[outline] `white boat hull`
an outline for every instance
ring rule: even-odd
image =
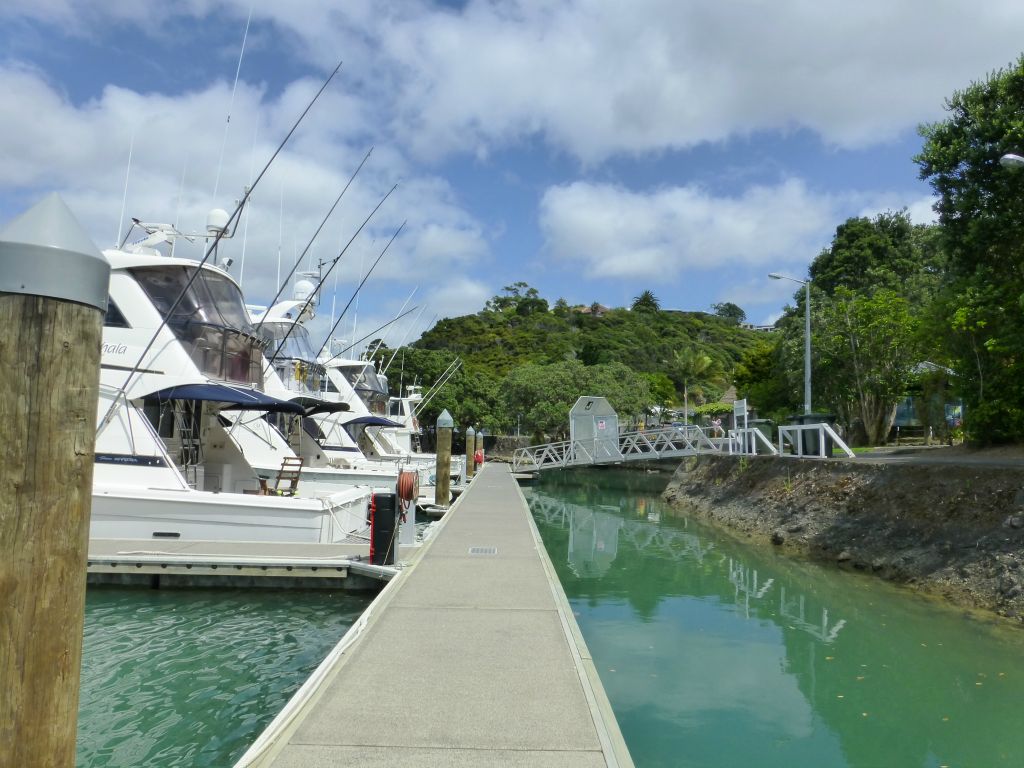
[[[225,494],[186,490],[150,488],[140,489],[111,486],[94,486],[90,533],[91,538],[113,539],[190,540],[329,543],[343,541],[349,533],[365,530],[368,489],[355,489],[320,499]]]

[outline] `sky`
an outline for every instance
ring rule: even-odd
[[[1024,44],[1024,5],[1017,0],[866,0],[856,3],[834,0],[536,0],[433,2],[426,0],[3,0],[0,16],[0,221],[5,222],[57,190],[100,248],[109,248],[125,236],[132,217],[202,234],[210,208],[232,211],[336,65],[342,67],[257,183],[232,239],[220,248],[249,303],[267,304],[300,256],[299,270],[328,270],[312,335],[356,340],[410,307],[414,311],[379,333],[391,347],[412,340],[439,318],[474,313],[505,286],[523,280],[550,301],[625,306],[650,289],[665,309],[708,311],[719,302],[737,303],[754,323],[773,323],[799,286],[766,278],[771,271],[800,279],[844,219],[906,208],[915,223],[934,221],[932,193],[912,159],[920,149],[919,125],[943,119],[945,98],[1018,59]],[[203,257],[202,239],[176,245],[176,254]],[[401,227],[355,300],[355,286]],[[371,157],[345,189],[367,151]]]

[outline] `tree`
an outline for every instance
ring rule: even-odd
[[[746,318],[745,311],[736,304],[729,302],[720,302],[712,305],[712,309],[715,315],[734,323],[739,324],[745,322]]]
[[[673,365],[677,374],[683,385],[684,423],[689,423],[689,386],[707,375],[713,370],[714,361],[710,356],[698,350],[694,346],[673,352]]]
[[[536,312],[548,312],[548,302],[540,297],[537,289],[530,287],[526,282],[518,281],[502,289],[505,295],[497,295],[491,298],[485,306],[485,310],[495,312],[512,312],[519,315],[527,315]]]
[[[972,439],[993,440],[1020,439],[1024,434],[1024,357],[1019,353],[1024,346],[1024,190],[1024,175],[1000,166],[1001,154],[1024,150],[1024,56],[1006,69],[1000,70],[952,95],[946,102],[947,119],[920,127],[925,144],[916,158],[921,178],[929,180],[939,199],[936,204],[945,250],[947,277],[940,293],[953,369],[966,405],[965,428]]]
[[[651,312],[657,312],[660,308],[660,302],[652,291],[646,289],[638,296],[634,298],[630,309],[634,311]]]
[[[549,438],[563,439],[568,436],[569,412],[579,397],[587,395],[604,396],[621,416],[635,416],[643,412],[651,403],[647,382],[640,376],[621,363],[593,366],[585,366],[575,360],[549,365],[528,365],[519,367],[510,372],[501,385],[505,407],[509,414],[522,415],[522,425],[531,432],[535,441],[542,442]]]
[[[858,291],[876,287],[895,288],[919,270],[920,262],[914,241],[914,228],[907,213],[904,209],[898,212],[889,211],[879,214],[873,219],[858,217],[848,219],[837,227],[831,246],[823,250],[813,262],[809,270],[811,280],[818,289],[831,296],[840,286]]]
[[[799,404],[795,386],[790,386],[781,354],[782,333],[773,333],[771,337],[746,352],[734,371],[734,379],[739,395],[755,406],[760,414],[771,415],[778,420],[795,410]]]
[[[877,289],[872,294],[858,293],[838,287],[833,298],[826,301],[820,319],[815,343],[819,356],[821,398],[846,414],[857,418],[863,427],[869,446],[884,443],[892,426],[898,403],[907,393],[913,372],[921,361],[917,336],[918,323],[907,300],[890,289]]]

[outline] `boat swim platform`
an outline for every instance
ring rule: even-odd
[[[500,766],[554,768],[631,768],[633,764],[595,667],[524,498],[507,464],[486,464],[444,518],[417,560],[393,579],[235,766],[241,768],[316,768],[338,765],[382,766],[400,768]]]
[[[330,544],[221,541],[90,539],[88,552],[87,581],[90,585],[117,585],[159,587],[206,587],[377,590],[399,572],[396,567],[373,565],[369,562],[369,546],[366,542]],[[408,549],[400,548],[399,557],[409,553]]]

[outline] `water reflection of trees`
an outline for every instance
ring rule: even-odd
[[[708,605],[720,604],[742,621],[775,628],[783,650],[785,676],[794,680],[822,730],[836,735],[843,756],[839,766],[1019,765],[1024,754],[1024,733],[1015,726],[1020,679],[1024,679],[1024,637],[995,634],[953,612],[938,613],[935,607],[864,577],[830,572],[813,565],[778,559],[770,551],[754,549],[715,534],[659,505],[648,477],[629,487],[614,478],[609,489],[602,489],[602,476],[593,473],[572,484],[567,478],[526,491],[547,548],[573,601],[602,607],[598,615],[605,631],[615,615],[614,604],[627,602],[641,626],[655,623],[683,648],[745,648],[743,635],[717,619],[708,620]],[[745,657],[771,646],[772,633],[752,632],[757,641]],[[749,665],[743,671],[770,686],[780,684],[767,672]],[[691,680],[677,680],[659,692],[662,697],[672,696]],[[627,637],[617,646],[629,657],[632,639]],[[675,722],[665,718],[665,740]],[[627,661],[615,658],[621,672]],[[681,750],[688,735],[675,744]]]
[[[580,579],[609,579],[607,592],[615,592],[617,580],[630,592],[630,581],[618,578],[611,568],[622,545],[643,556],[648,565],[660,563],[680,574],[679,564],[684,562],[697,566],[682,573],[711,575],[722,570],[733,591],[732,596],[722,592],[720,579],[701,580],[725,602],[731,600],[746,618],[771,618],[803,632],[826,644],[832,644],[846,623],[846,619],[831,622],[828,606],[810,608],[805,593],[776,583],[776,577],[762,578],[757,568],[747,565],[742,559],[717,551],[714,543],[687,529],[690,523],[684,518],[679,521],[683,529],[660,524],[661,515],[656,502],[635,497],[619,505],[573,503],[532,488],[528,497],[533,515],[541,526],[567,532],[566,563],[573,574]],[[695,594],[693,579],[672,578],[660,579],[660,596]],[[649,615],[650,599],[643,599],[641,612]],[[629,563],[623,563],[622,573],[629,570]],[[590,591],[594,596],[603,590],[596,588]]]

